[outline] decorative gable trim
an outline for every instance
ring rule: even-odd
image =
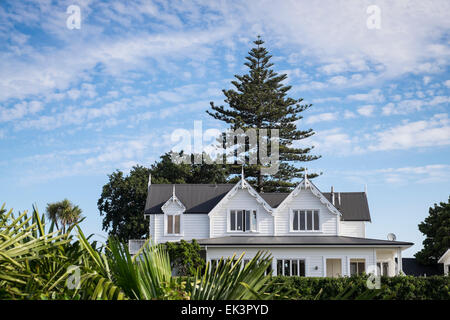
[[[342,216],[342,213],[333,206],[315,185],[306,178],[304,178],[296,187],[280,204],[277,208],[277,210],[281,210],[283,208],[290,202],[292,198],[298,195],[301,191],[301,190],[305,190],[309,189],[312,193],[314,195],[318,198],[319,198],[320,202],[326,206],[329,210],[331,212],[339,216]]]
[[[166,213],[165,209],[167,209],[167,208],[170,204],[174,202],[178,204],[182,210],[183,213],[186,209],[186,208],[180,200],[176,197],[175,190],[175,184],[173,187],[173,194],[171,198],[165,202],[161,209],[164,213]]]
[[[268,212],[272,214],[274,212],[274,208],[271,207],[259,194],[243,177],[219,202],[210,212],[207,216],[211,216],[216,212],[216,208],[218,208],[224,203],[230,200],[236,194],[239,189],[244,190],[242,189],[247,189],[250,195],[254,197],[257,202],[258,203],[263,206],[264,209]]]

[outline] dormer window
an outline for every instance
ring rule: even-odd
[[[319,210],[293,210],[292,215],[291,224],[292,222],[292,231],[320,231],[319,216]]]
[[[232,232],[243,232],[256,231],[257,227],[257,214],[256,210],[230,210],[229,215],[229,230]]]

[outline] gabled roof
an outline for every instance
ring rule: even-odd
[[[175,186],[175,193],[177,197],[186,208],[185,213],[209,213],[216,205],[234,186],[234,184],[163,184],[151,184],[149,190],[147,197],[145,209],[145,214],[156,214],[163,213],[161,207],[171,198],[173,190],[173,186]]]
[[[209,213],[236,184],[175,184],[175,190],[176,196],[186,208],[185,213]],[[342,214],[341,219],[345,221],[371,221],[366,194],[363,192],[340,192],[341,203],[338,204],[337,192],[335,192],[335,206]],[[145,210],[145,214],[162,214],[161,206],[171,198],[174,184],[151,184],[146,203]],[[277,208],[282,201],[290,194],[288,193],[281,193],[276,192],[272,193],[258,193],[272,208]],[[323,193],[324,197],[331,202],[331,193]]]
[[[328,247],[331,246],[368,246],[391,247],[410,247],[414,243],[406,242],[373,239],[342,236],[256,236],[252,237],[244,236],[228,236],[226,237],[222,237],[197,240],[200,245],[215,246],[235,246],[242,245],[247,247],[250,246],[276,246],[280,245],[285,246],[319,246],[323,245]]]

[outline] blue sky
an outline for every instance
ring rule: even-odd
[[[104,234],[96,204],[108,174],[117,169],[128,171],[135,163],[148,166],[174,145],[169,136],[176,129],[192,130],[196,119],[203,121],[203,129],[224,129],[223,124],[205,114],[210,102],[223,103],[222,89],[229,88],[234,75],[246,72],[242,62],[257,35],[261,35],[273,57],[275,71],[287,73],[291,96],[313,104],[298,124],[302,128],[313,128],[317,134],[302,143],[314,146],[321,159],[308,164],[309,170],[324,172],[314,183],[323,191],[329,191],[331,184],[338,191],[362,191],[367,183],[369,204],[373,222],[367,226],[367,236],[384,239],[389,232],[395,233],[398,239],[416,243],[404,256],[411,256],[420,249],[423,238],[417,227],[435,202],[446,201],[450,193],[450,121],[449,117],[450,5],[448,1],[249,1],[136,1],[126,5],[120,1],[74,1],[0,1],[0,8],[0,171],[0,201],[17,210],[30,209],[34,202],[43,211],[47,203],[68,198],[82,208],[87,219],[83,223],[86,233],[96,233],[99,240]],[[66,25],[68,5],[78,5],[81,9],[81,28],[69,30]],[[380,29],[367,28],[368,5],[377,5],[380,10]]]

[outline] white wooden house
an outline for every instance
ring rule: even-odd
[[[338,192],[322,193],[309,179],[303,179],[291,193],[259,193],[246,182],[243,175],[237,184],[152,184],[150,179],[145,214],[149,221],[149,235],[155,243],[196,239],[206,252],[206,259],[214,264],[219,258],[245,253],[245,260],[252,258],[259,250],[269,251],[273,256],[272,271],[274,275],[292,275],[324,277],[347,276],[364,272],[392,276],[401,273],[401,252],[414,243],[365,238],[365,224],[371,221],[366,192]],[[143,241],[131,241],[130,250],[135,253]],[[395,260],[396,256],[400,264],[396,265]]]
[[[444,268],[444,274],[446,275],[450,275],[450,249],[446,249],[448,250],[442,255],[438,261],[438,263],[442,263]]]

